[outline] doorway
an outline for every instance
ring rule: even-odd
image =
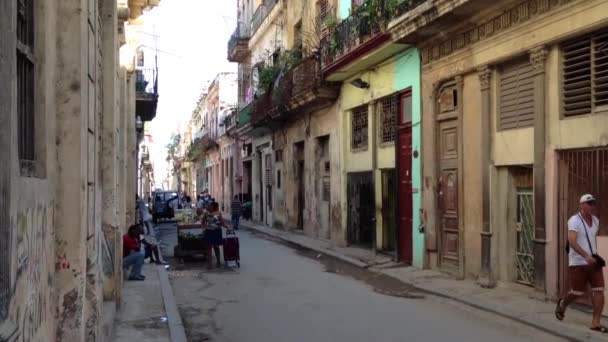
[[[360,172],[356,173],[349,173],[347,179],[347,194],[348,198],[347,203],[348,209],[347,236],[347,240],[349,244],[357,245],[369,248],[372,248],[374,240],[375,222],[375,199],[373,177],[373,172]]]
[[[316,179],[317,185],[317,193],[322,195],[320,199],[317,197],[316,206],[317,204],[317,218],[319,223],[318,236],[327,239],[331,239],[330,218],[331,181],[331,166],[329,152],[329,135],[317,137],[317,153],[318,157],[315,162],[317,167],[317,175]]]
[[[391,169],[387,170],[382,170],[382,240],[382,250],[386,252],[395,252],[397,231],[396,229],[397,223],[396,215],[397,205],[397,196],[394,195],[394,191],[397,187],[397,174],[395,169]]]
[[[409,89],[400,96],[399,116],[398,121],[399,127],[397,135],[398,181],[399,215],[399,230],[398,249],[399,259],[406,264],[411,265],[413,257],[413,214],[412,191],[412,129],[411,125],[412,111],[412,99],[411,92]]]
[[[294,162],[296,163],[296,167],[297,197],[297,228],[301,230],[305,229],[304,228],[305,206],[305,173],[304,150],[304,142],[299,142],[294,144]]]

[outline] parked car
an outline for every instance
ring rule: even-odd
[[[153,212],[153,222],[157,223],[159,219],[170,219],[174,218],[174,212],[171,201],[178,201],[178,193],[175,191],[158,191],[154,193]]]

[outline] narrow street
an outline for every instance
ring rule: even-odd
[[[171,258],[175,237],[175,225],[164,222],[156,227],[166,259],[172,261],[170,275],[177,303],[190,341],[373,341],[436,341],[447,338],[454,341],[490,340],[495,341],[556,341],[556,338],[506,319],[413,291],[391,278],[382,278],[345,264],[314,254],[289,247],[260,235],[240,230],[242,264],[240,269],[215,269],[208,271],[203,263],[191,262],[181,265]]]

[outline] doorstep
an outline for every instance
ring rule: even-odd
[[[570,307],[563,322],[558,321],[554,315],[555,303],[526,288],[517,288],[500,284],[492,289],[483,288],[471,280],[457,280],[444,273],[434,270],[424,270],[411,267],[384,267],[387,256],[376,254],[372,251],[363,252],[359,249],[354,249],[350,247],[336,247],[329,242],[290,232],[271,228],[248,221],[242,220],[240,227],[280,239],[285,242],[335,258],[359,267],[366,268],[373,272],[390,276],[417,288],[419,291],[440,297],[445,298],[525,324],[559,337],[574,341],[608,341],[608,335],[603,335],[589,330],[588,326],[592,315]]]

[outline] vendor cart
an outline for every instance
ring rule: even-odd
[[[178,259],[180,263],[184,263],[185,259],[196,258],[200,258],[205,259],[206,256],[205,251],[205,242],[203,236],[204,232],[202,224],[199,222],[193,222],[192,218],[186,217],[183,221],[178,218],[177,227],[177,244],[174,248],[174,257]],[[188,212],[185,216],[191,216]]]

